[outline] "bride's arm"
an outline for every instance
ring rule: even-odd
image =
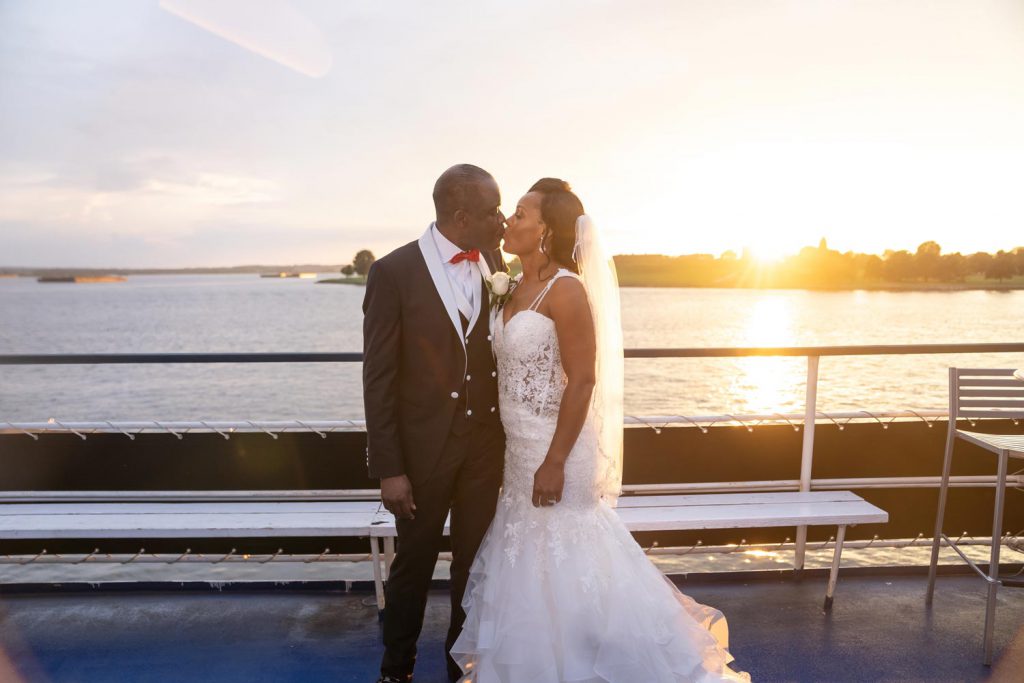
[[[549,309],[548,313],[554,321],[559,344],[562,365],[567,377],[567,384],[563,393],[555,431],[545,459],[535,474],[533,504],[538,507],[561,499],[564,482],[564,464],[583,427],[590,405],[595,383],[596,344],[593,320],[583,284],[575,278],[566,277],[553,285],[545,300]]]

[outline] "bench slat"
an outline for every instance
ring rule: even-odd
[[[0,504],[0,517],[9,516],[68,514],[122,514],[139,515],[158,514],[203,515],[229,513],[262,513],[267,514],[308,513],[330,514],[337,513],[376,513],[382,504],[378,501],[298,502],[214,502],[162,503],[93,503],[10,503]]]
[[[616,512],[630,531],[649,531],[771,527],[809,525],[846,525],[888,522],[888,513],[849,491],[824,491],[820,492],[788,492],[749,494],[707,494],[621,497]],[[394,517],[382,508],[377,514],[371,528],[371,535],[383,537],[396,535]],[[449,534],[450,517],[446,522],[444,533]],[[699,504],[706,499],[710,504]]]
[[[334,502],[184,503],[98,503],[0,504],[0,538],[179,538],[202,537],[328,536],[395,536],[395,519],[376,501],[340,501]],[[696,529],[885,523],[889,514],[849,491],[805,492],[628,496],[621,498],[616,512],[631,531],[691,530]]]
[[[726,528],[796,526],[801,525],[826,525],[880,523],[888,521],[888,514],[865,501],[832,503],[827,506],[801,503],[768,504],[731,506],[634,508],[619,509],[619,516],[631,531],[680,530]]]
[[[0,518],[0,537],[48,539],[55,538],[176,538],[296,536],[367,536],[376,513],[371,511],[351,512],[277,512],[219,513],[209,511],[205,514],[155,513],[138,514],[120,513],[98,513],[80,514],[65,512],[28,515],[5,515]]]
[[[618,508],[629,508],[671,505],[676,506],[703,505],[728,505],[774,503],[819,502],[823,503],[859,501],[863,499],[850,491],[838,490],[834,491],[786,492],[701,494],[634,495],[619,497]]]

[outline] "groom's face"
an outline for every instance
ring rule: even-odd
[[[498,248],[504,231],[504,217],[501,212],[500,207],[501,200],[498,185],[493,179],[481,182],[476,186],[477,192],[470,195],[472,199],[465,210],[465,225],[467,238],[473,242],[472,247],[483,250],[490,251]]]

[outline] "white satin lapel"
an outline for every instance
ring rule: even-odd
[[[465,338],[463,334],[459,313],[454,294],[432,234],[434,225],[432,224],[418,240],[418,245],[425,261],[435,288],[442,301],[459,340],[465,351]]]

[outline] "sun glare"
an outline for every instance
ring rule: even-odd
[[[752,412],[774,412],[790,406],[795,398],[794,388],[796,384],[794,365],[797,359],[780,357],[751,357],[736,359],[732,390],[744,397],[745,409]],[[765,347],[791,345],[794,340],[792,301],[787,297],[780,295],[764,295],[750,309],[745,325],[737,340],[740,345]]]
[[[764,243],[749,245],[745,248],[756,262],[763,264],[771,264],[780,262],[792,252],[779,242],[766,242]]]

